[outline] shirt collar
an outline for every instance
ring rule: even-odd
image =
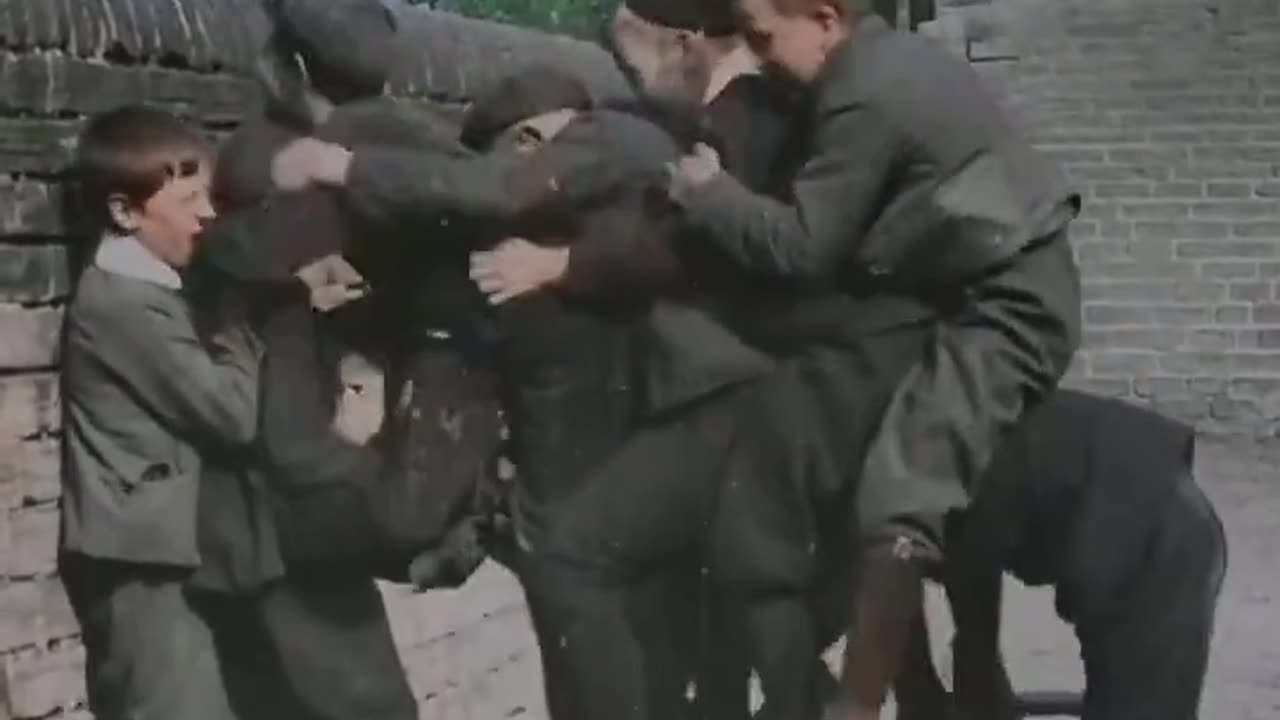
[[[101,269],[118,275],[159,285],[172,290],[181,290],[183,281],[177,271],[157,257],[134,237],[126,235],[104,234],[94,257],[94,265]]]

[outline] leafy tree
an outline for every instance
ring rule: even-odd
[[[618,0],[410,0],[410,4],[420,4],[473,17],[489,19],[560,33],[593,39],[602,21],[612,12]]]

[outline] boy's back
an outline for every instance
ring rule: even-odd
[[[1111,596],[1114,589],[1141,564],[1150,536],[1174,498],[1178,478],[1191,472],[1194,430],[1150,410],[1123,401],[1061,388],[1030,414],[996,454],[984,490],[969,513],[974,517],[968,524],[979,534],[997,543],[990,555],[1026,584],[1058,586],[1060,610],[1072,616],[1080,603]]]

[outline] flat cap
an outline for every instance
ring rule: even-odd
[[[341,82],[355,96],[380,94],[393,69],[395,54],[394,42],[398,28],[395,14],[379,0],[273,0],[271,8],[277,31],[283,43],[298,52],[306,62],[313,77],[320,76]]]
[[[703,32],[708,35],[717,36],[731,35],[737,32],[735,5],[734,0],[624,0],[623,5],[634,14],[648,22],[668,28]]]

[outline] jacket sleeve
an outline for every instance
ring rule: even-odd
[[[430,150],[371,146],[355,146],[345,186],[345,197],[357,213],[376,222],[434,222],[451,213],[499,220],[513,216],[520,210],[517,200],[510,192],[509,177],[514,174],[518,157],[505,153],[465,156]]]
[[[264,352],[259,447],[270,470],[269,480],[277,489],[287,491],[334,483],[367,483],[381,470],[377,451],[348,442],[332,429],[333,398],[338,390],[321,369],[313,315],[300,290],[298,297],[277,310],[265,324],[263,331]]]
[[[685,284],[685,264],[671,238],[678,218],[668,205],[653,202],[653,179],[662,173],[665,161],[679,156],[671,138],[657,126],[633,115],[615,114],[602,117],[594,123],[583,122],[559,136],[556,142],[569,154],[582,156],[585,160],[562,162],[556,170],[562,174],[568,204],[592,203],[592,207],[578,214],[581,230],[572,240],[565,289],[572,293],[586,293],[608,298],[652,294]]]
[[[110,372],[131,388],[138,400],[178,434],[195,440],[239,447],[251,443],[256,433],[258,360],[255,344],[247,330],[235,329],[209,339],[200,338],[184,300],[175,296],[173,302],[145,299],[139,311],[110,307],[97,314],[99,331],[88,336]]]
[[[612,161],[609,153],[600,152],[600,129],[589,119],[579,120],[547,144],[527,156],[506,148],[479,155],[460,155],[435,151],[356,145],[346,181],[346,197],[356,211],[375,221],[437,221],[444,215],[453,214],[495,221],[510,221],[534,213],[545,214],[566,212],[612,190],[628,176],[628,169]]]
[[[689,237],[715,243],[748,272],[785,277],[833,278],[877,215],[890,176],[902,157],[905,145],[900,135],[874,108],[857,102],[826,109],[821,113],[812,153],[794,178],[787,203],[753,193],[725,172],[702,187],[673,200],[685,210],[686,222],[707,232],[691,233]]]
[[[608,208],[595,213],[584,223],[582,231],[570,247],[567,274],[564,280],[564,290],[573,294],[610,298],[649,296],[683,285],[687,280],[685,267],[671,245],[672,219],[645,212],[644,206]]]

